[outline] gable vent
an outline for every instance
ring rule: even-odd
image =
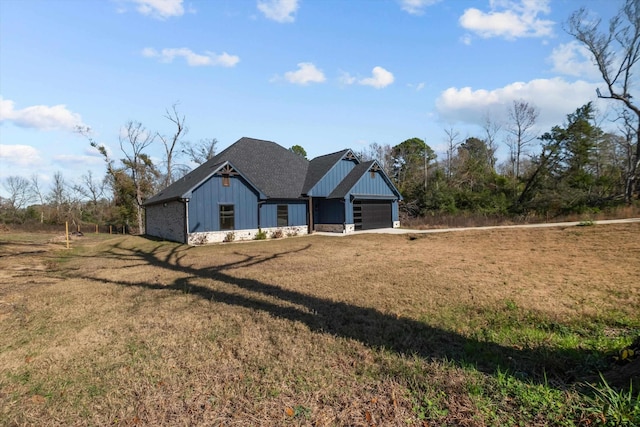
[[[216,173],[220,175],[224,175],[231,176],[238,175],[238,173],[231,165],[227,164],[221,169]]]
[[[343,159],[348,160],[354,161],[358,162],[358,160],[354,153],[350,150],[345,154],[345,155]]]

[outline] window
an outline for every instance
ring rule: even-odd
[[[230,175],[226,174],[222,176],[222,183],[224,187],[229,187],[230,185]]]
[[[220,205],[219,210],[220,230],[234,230],[234,205]]]
[[[289,225],[288,222],[288,205],[278,205],[277,208],[277,226],[280,227],[286,227]]]

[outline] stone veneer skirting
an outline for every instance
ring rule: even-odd
[[[255,240],[257,233],[261,230],[257,229],[247,229],[243,230],[223,231],[200,232],[189,233],[188,240],[188,245],[204,245],[214,243]],[[267,239],[275,238],[274,234],[282,233],[282,237],[290,237],[308,234],[308,228],[305,224],[304,226],[276,227],[261,229],[266,233]]]
[[[324,232],[332,232],[346,234],[355,233],[355,224],[316,224],[314,227],[315,231]],[[400,228],[400,221],[393,221],[392,228]]]
[[[315,231],[324,232],[332,232],[336,233],[349,234],[355,232],[355,224],[315,224],[314,229]]]
[[[342,224],[315,224],[314,226],[314,230],[320,232],[325,232],[344,233],[344,225]]]

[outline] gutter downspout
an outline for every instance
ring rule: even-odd
[[[185,217],[184,226],[185,224],[184,233],[184,243],[188,245],[189,225],[188,205],[189,199],[187,198],[185,199],[181,199],[181,200],[184,204],[185,213]]]
[[[257,206],[257,220],[258,230],[261,230],[261,207],[267,202],[265,201],[258,201]]]
[[[308,196],[308,234],[313,234],[314,230],[314,229],[313,220],[314,222],[313,213],[313,207],[312,196]]]

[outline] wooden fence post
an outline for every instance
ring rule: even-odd
[[[69,221],[65,222],[65,226],[66,232],[65,231],[66,237],[66,246],[68,250],[70,248],[69,241],[69,229],[68,222]]]

